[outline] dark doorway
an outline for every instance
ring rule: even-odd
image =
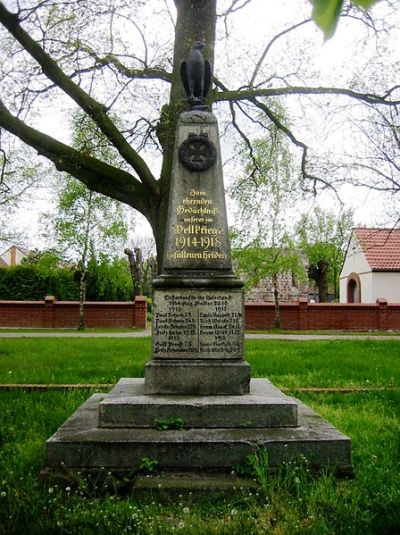
[[[347,298],[348,303],[359,303],[360,301],[360,296],[359,287],[357,283],[354,279],[350,279],[348,283],[348,287],[347,294],[348,300]]]

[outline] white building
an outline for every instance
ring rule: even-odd
[[[391,303],[400,303],[400,229],[354,228],[349,243],[340,277],[340,303],[375,303],[377,299],[385,299]]]

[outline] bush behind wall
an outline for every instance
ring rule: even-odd
[[[45,270],[35,265],[25,264],[12,267],[0,268],[0,300],[43,300],[46,295],[54,295],[58,301],[75,301],[79,299],[79,283],[74,269],[69,267]],[[132,300],[133,289],[129,274],[116,277],[115,266],[111,266],[107,270],[103,265],[100,276],[98,268],[88,272],[86,300],[97,301],[128,301]]]

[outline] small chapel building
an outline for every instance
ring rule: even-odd
[[[400,303],[400,229],[366,228],[353,228],[340,277],[340,303],[374,303],[379,299],[384,299],[391,303]]]

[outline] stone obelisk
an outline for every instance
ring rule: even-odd
[[[244,361],[243,336],[243,298],[242,283],[233,275],[228,232],[217,121],[212,113],[192,110],[180,115],[177,130],[164,257],[161,276],[154,281],[153,311],[153,343],[152,360],[146,365],[145,392],[151,394],[195,394],[206,395],[243,394],[249,392],[250,366]]]

